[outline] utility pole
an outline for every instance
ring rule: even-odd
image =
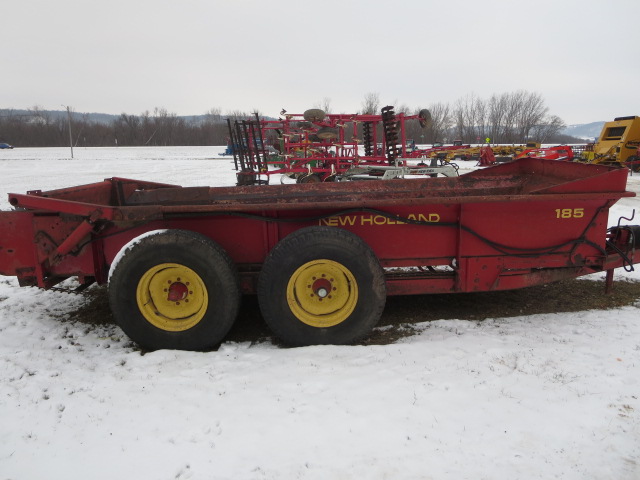
[[[74,158],[73,151],[73,145],[71,127],[71,117],[70,108],[71,107],[62,105],[62,106],[66,108],[67,112],[68,120],[69,136],[70,144],[71,156],[72,160]]]

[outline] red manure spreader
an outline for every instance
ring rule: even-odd
[[[109,301],[116,321],[130,338],[146,349],[209,349],[222,341],[236,319],[242,294],[257,294],[262,315],[274,333],[289,345],[348,344],[367,336],[379,320],[388,295],[473,292],[513,289],[606,271],[609,285],[616,267],[634,268],[640,243],[640,226],[608,227],[609,208],[621,198],[636,195],[626,190],[627,169],[554,161],[531,157],[452,177],[226,187],[184,187],[118,178],[67,188],[8,195],[14,210],[0,212],[0,275],[16,276],[21,286],[50,288],[69,278],[77,276],[81,289],[96,282],[109,285]]]

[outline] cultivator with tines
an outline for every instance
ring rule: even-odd
[[[229,131],[232,144],[238,146],[233,150],[239,185],[269,183],[270,176],[276,174],[293,179],[298,183],[323,182],[350,179],[345,173],[353,167],[362,166],[389,166],[402,168],[392,170],[402,176],[414,174],[424,176],[424,165],[410,165],[406,162],[414,157],[408,153],[405,125],[406,121],[418,121],[424,129],[430,121],[430,113],[423,109],[416,115],[396,114],[391,106],[383,107],[380,115],[368,114],[328,114],[318,109],[307,110],[302,114],[291,114],[283,110],[279,120],[260,119],[256,114],[256,119],[228,121]],[[453,170],[449,168],[438,170],[438,165],[429,165],[436,168],[428,174],[434,176],[438,174],[449,176]]]
[[[369,157],[373,156],[376,145],[373,142],[372,130],[373,122],[363,122],[363,144],[365,155]]]
[[[396,159],[399,155],[398,146],[398,137],[396,116],[392,106],[387,106],[382,109],[382,122],[386,147],[386,155],[389,165],[394,165]]]
[[[238,185],[248,185],[265,182],[255,173],[267,169],[267,155],[260,125],[260,119],[256,113],[255,120],[237,120],[232,124],[228,118],[227,120],[229,131],[230,142],[233,147],[232,149],[235,167],[239,172],[237,175]]]

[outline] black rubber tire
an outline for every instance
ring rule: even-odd
[[[326,116],[326,114],[323,110],[313,108],[315,109],[310,109],[306,110],[303,114],[303,117],[306,121],[311,122],[319,122],[323,121]]]
[[[337,128],[327,127],[321,127],[316,133],[316,135],[319,139],[324,140],[331,140],[339,138],[339,133]]]
[[[384,272],[376,256],[367,244],[355,234],[338,228],[314,226],[301,229],[287,236],[278,243],[266,258],[258,282],[258,299],[263,317],[275,335],[288,345],[301,346],[323,344],[351,344],[368,335],[381,317],[386,301],[386,288]],[[289,305],[287,298],[288,286],[294,275],[302,266],[318,260],[328,260],[334,262],[347,269],[352,274],[357,286],[357,294],[353,310],[346,318],[336,325],[325,327],[312,326],[298,318]]]
[[[310,183],[320,183],[321,179],[319,175],[314,173],[308,174],[310,173],[307,173],[302,175],[297,179],[297,183],[303,184]]]
[[[427,109],[422,109],[421,111],[420,109],[418,116],[420,125],[423,129],[429,127],[432,123],[432,117],[430,111]]]
[[[145,237],[128,248],[115,267],[109,281],[109,302],[116,322],[131,339],[146,350],[169,349],[192,350],[198,351],[210,349],[220,343],[228,332],[236,319],[240,301],[240,292],[237,272],[234,264],[224,250],[209,238],[194,232],[183,230],[169,230]],[[189,268],[200,277],[208,296],[208,301],[203,318],[190,328],[180,331],[170,331],[155,326],[146,319],[137,302],[136,295],[143,276],[152,269],[165,263],[176,264]]]

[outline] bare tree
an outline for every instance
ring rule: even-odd
[[[488,130],[487,134],[489,138],[493,139],[494,142],[501,143],[504,133],[507,111],[508,95],[499,95],[493,94],[490,98],[488,104],[488,111],[487,116]]]
[[[526,141],[529,137],[530,133],[535,126],[543,124],[549,109],[545,106],[543,97],[538,93],[519,91],[519,97],[521,104],[521,108],[519,109],[515,127],[517,138],[521,141]]]
[[[553,137],[557,137],[566,126],[563,120],[557,116],[547,116],[541,124],[533,126],[530,133],[530,138],[538,142],[543,143],[550,141]]]
[[[208,110],[205,114],[205,122],[212,123],[216,123],[222,121],[221,109],[217,107],[215,107]]]
[[[32,116],[33,121],[38,124],[45,125],[49,125],[51,122],[51,116],[48,112],[44,110],[38,105],[35,105],[29,110]]]
[[[429,143],[442,142],[454,123],[450,107],[448,103],[436,103],[430,105],[428,109],[431,115],[431,121],[426,127],[425,132],[426,142]],[[420,112],[419,108],[416,113]]]
[[[397,105],[397,101],[393,103],[394,107],[394,112],[397,114],[402,113],[406,115],[410,115],[412,111],[412,109],[406,104],[401,104]]]
[[[548,108],[544,105],[544,100],[540,94],[521,90],[513,92],[492,95],[486,102],[472,94],[458,100],[453,113],[456,134],[465,141],[471,142],[479,138],[483,139],[489,137],[493,143],[521,143],[526,141],[533,133],[542,131],[538,127],[549,124],[549,128],[557,133],[557,119],[551,120],[547,118]]]
[[[119,145],[126,145],[128,146],[139,145],[140,133],[140,126],[141,122],[139,117],[135,115],[127,115],[126,113],[122,113],[113,123],[114,133]]]
[[[231,110],[231,111],[226,112],[225,117],[231,119],[232,121],[235,120],[240,120],[249,118],[251,115],[243,111],[239,110]]]
[[[474,142],[479,137],[483,139],[483,135],[486,129],[486,108],[484,102],[473,93],[458,100],[455,105],[453,115],[455,127],[455,133],[457,138],[467,142]]]
[[[313,108],[321,109],[322,110],[326,113],[330,113],[331,111],[331,99],[327,97],[324,97],[321,102],[316,102],[313,106]]]
[[[362,114],[376,114],[380,107],[380,100],[378,92],[371,92],[366,94],[365,95],[362,104]]]

